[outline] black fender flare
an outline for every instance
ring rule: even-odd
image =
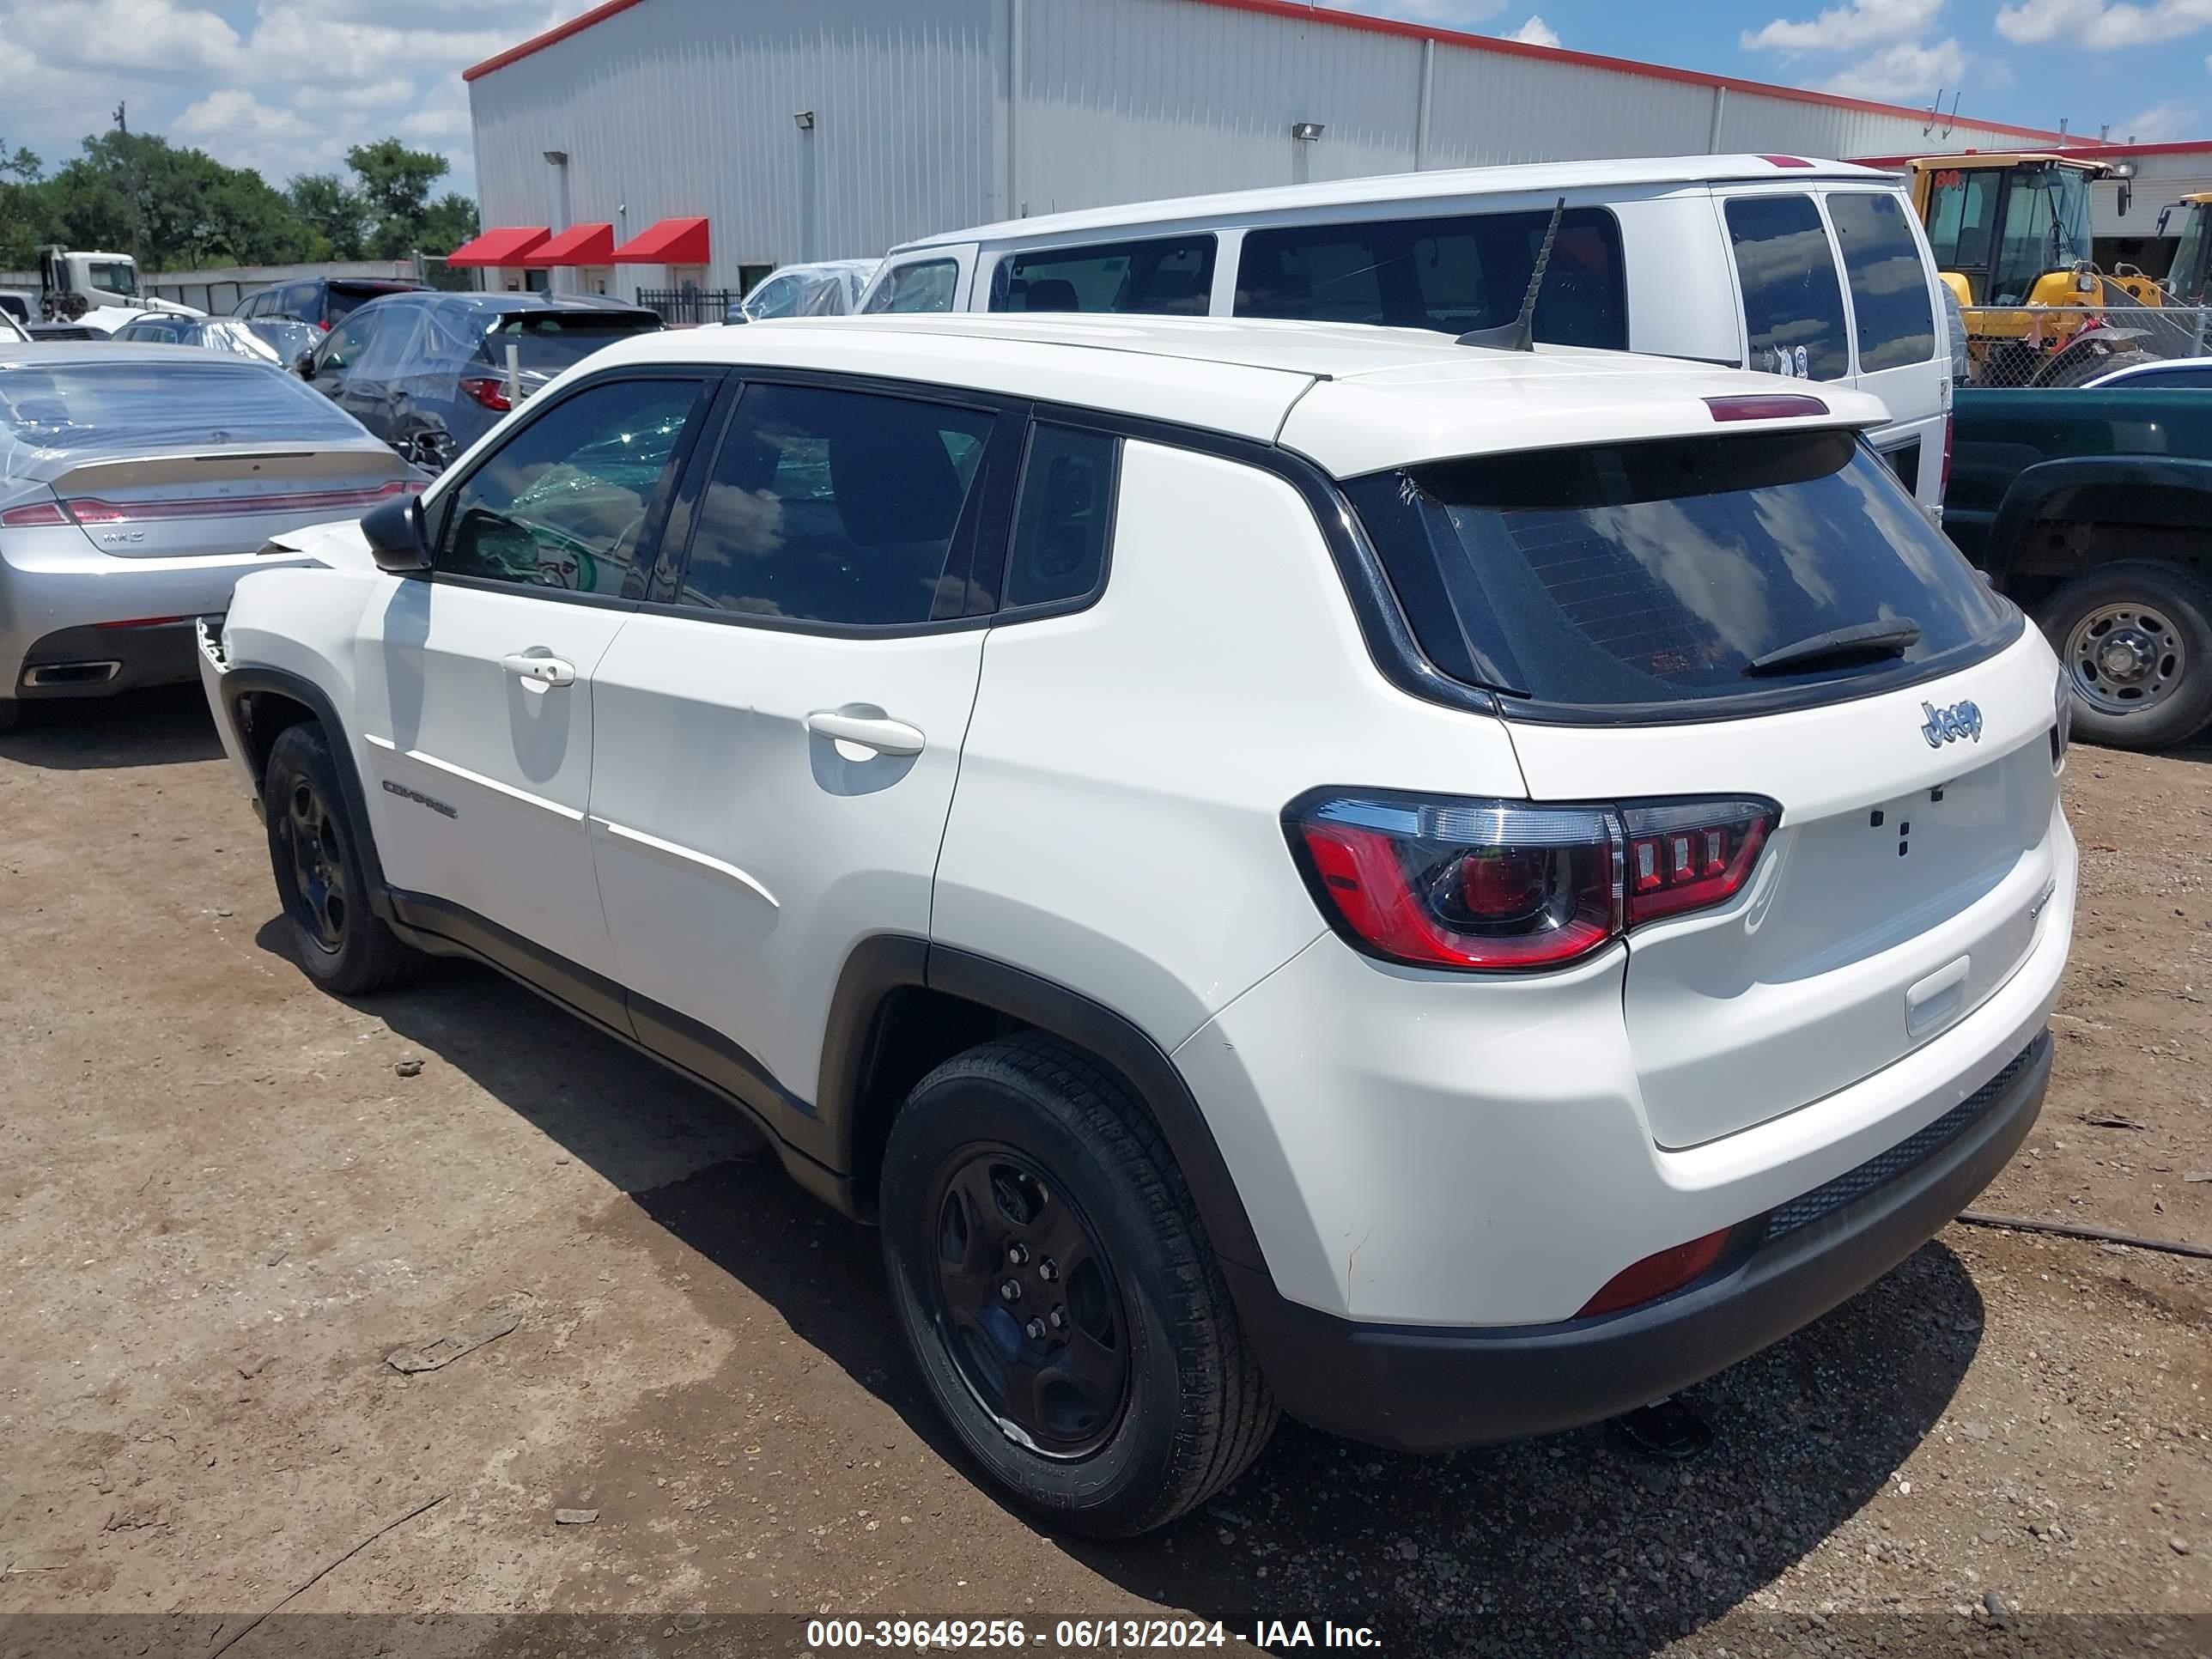
[[[2212,524],[2212,460],[2145,455],[2065,457],[2038,463],[2022,470],[2008,488],[1991,523],[1984,556],[1991,580],[2002,590],[2010,578],[2032,525],[2041,518],[2054,516],[2049,509],[2075,493],[2106,486],[2168,488],[2203,497],[2207,524]]]
[[[1205,1115],[1170,1056],[1142,1029],[1104,1004],[1052,980],[976,952],[908,936],[885,935],[862,940],[847,958],[825,1028],[817,1108],[830,1139],[819,1155],[838,1170],[854,1171],[859,1165],[860,1101],[874,1054],[880,1010],[900,988],[922,987],[962,999],[1078,1047],[1110,1066],[1131,1086],[1157,1123],[1185,1180],[1216,1255],[1264,1276],[1265,1259],[1235,1182]]]

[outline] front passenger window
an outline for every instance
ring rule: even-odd
[[[433,563],[439,572],[476,579],[614,597],[640,597],[643,575],[637,564],[647,523],[701,388],[695,380],[647,380],[601,384],[565,399],[524,428],[476,468],[456,492]]]

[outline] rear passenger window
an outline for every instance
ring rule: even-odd
[[[1097,246],[1016,252],[1000,260],[994,272],[989,307],[994,311],[1124,313],[1202,316],[1209,310],[1217,238],[1204,234]]]
[[[722,445],[698,513],[680,603],[736,615],[849,625],[891,626],[961,616],[966,609],[965,570],[951,568],[965,507],[976,483],[994,416],[988,411],[860,392],[756,383],[745,388]]]
[[[894,267],[869,296],[865,309],[870,313],[939,313],[951,310],[958,267],[953,259],[915,262]]]
[[[1293,227],[1248,232],[1240,252],[1236,307],[1238,315],[1431,328],[1455,334],[1511,322],[1519,312],[1552,214],[1537,210],[1419,220]],[[1627,347],[1627,319],[1618,228],[1609,211],[1582,207],[1565,212],[1534,317],[1534,337],[1547,343],[1614,349]]]
[[[473,471],[457,492],[434,564],[439,572],[494,581],[615,597],[637,597],[638,583],[633,580],[651,513],[701,389],[691,380],[649,380],[600,384],[571,396],[516,433]]]
[[[1841,192],[1829,195],[1827,203],[1850,285],[1862,373],[1928,362],[1936,355],[1936,333],[1926,269],[1899,199],[1890,194]]]
[[[1033,428],[1024,471],[1004,596],[1006,609],[1053,604],[1083,598],[1096,590],[1103,575],[1114,515],[1117,441],[1109,435],[1041,422]]]
[[[1819,380],[1839,380],[1849,373],[1849,354],[1839,284],[1827,234],[1814,202],[1807,196],[1738,198],[1726,204],[1726,218],[1742,291],[1750,368]]]

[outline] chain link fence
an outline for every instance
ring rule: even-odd
[[[2094,307],[1974,307],[1963,308],[1967,349],[1967,385],[1995,388],[2078,386],[2114,373],[2159,362],[2212,357],[2212,308],[2131,305]]]

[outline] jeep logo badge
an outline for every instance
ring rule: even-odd
[[[1919,731],[1931,748],[1940,748],[1945,744],[1963,738],[1978,743],[1984,726],[1982,714],[1975,702],[1964,701],[1941,710],[1926,702],[1922,704],[1926,720]]]

